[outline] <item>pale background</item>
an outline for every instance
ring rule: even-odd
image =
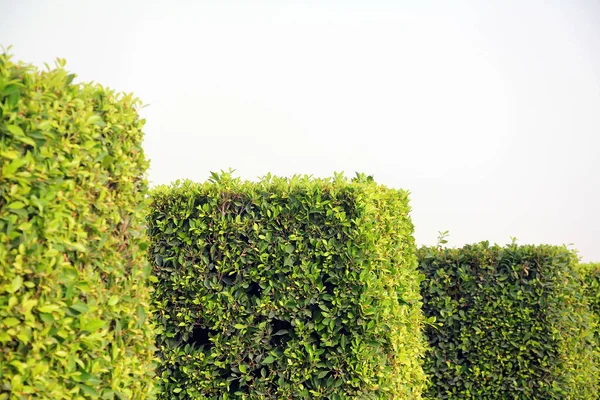
[[[128,1],[62,1],[0,0],[0,45],[13,45],[14,58],[40,65],[61,56],[82,81],[93,80],[120,91],[133,92],[150,106],[142,110],[147,121],[145,149],[152,162],[149,178],[155,186],[183,178],[204,181],[211,171],[234,168],[243,179],[254,179],[269,172],[277,175],[306,174],[330,177],[334,171],[365,172],[387,186],[410,190],[418,244],[435,244],[438,231],[449,230],[451,247],[486,239],[505,245],[513,235],[521,243],[574,244],[585,261],[600,261],[600,0],[440,1]]]

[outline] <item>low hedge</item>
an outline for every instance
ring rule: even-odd
[[[148,164],[141,147],[143,122],[135,110],[140,103],[130,95],[119,95],[98,85],[72,83],[74,76],[66,71],[62,59],[56,69],[41,71],[31,66],[13,62],[10,55],[2,53],[0,59],[0,399],[66,399],[99,398],[142,399],[151,398],[153,390],[153,333],[148,321],[149,291],[144,278],[149,272],[145,254],[147,243],[142,237],[147,189],[145,174]]]
[[[358,399],[419,399],[424,380],[421,364],[422,344],[419,284],[407,192],[380,187],[362,174],[351,182],[340,176],[333,179],[283,178],[266,177],[255,184],[234,179],[229,174],[215,174],[209,183],[197,184],[188,181],[154,190],[148,224],[151,243],[149,254],[156,280],[153,304],[156,310],[162,399]]]
[[[581,282],[575,271],[577,255],[564,247],[548,246],[518,246],[514,244],[502,247],[483,242],[458,249],[422,248],[418,251],[419,267],[426,277],[422,284],[424,317],[436,320],[426,330],[430,348],[424,366],[430,382],[425,398],[437,399],[598,399],[598,356],[593,341],[593,318],[587,306]]]

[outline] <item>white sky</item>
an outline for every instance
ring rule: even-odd
[[[168,183],[182,177],[204,182],[210,171],[233,168],[240,177],[251,180],[270,172],[277,175],[308,174],[327,177],[340,170],[353,177],[355,170],[372,174],[379,183],[410,190],[418,244],[435,244],[438,231],[449,230],[451,247],[482,240],[506,244],[512,235],[521,243],[575,244],[584,261],[600,261],[600,2],[595,0],[459,1],[139,1],[64,1],[0,0],[0,45],[13,45],[14,58],[39,65],[66,57],[67,67],[83,81],[93,80],[120,91],[133,92],[149,106],[142,111],[147,120],[145,149],[151,161],[150,179],[153,184]]]

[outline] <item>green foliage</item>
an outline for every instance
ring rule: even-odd
[[[418,251],[419,267],[426,277],[422,284],[424,315],[437,321],[426,329],[430,347],[424,367],[430,382],[425,398],[436,399],[596,399],[598,391],[598,357],[593,341],[592,330],[594,321],[584,298],[583,287],[574,269],[577,262],[576,254],[563,247],[553,246],[519,246],[514,243],[503,248],[483,242],[458,249],[422,248]]]
[[[580,264],[576,267],[584,282],[586,299],[593,314],[596,323],[594,332],[596,348],[600,353],[600,263],[588,263],[586,264]],[[600,380],[597,385],[600,389]]]
[[[594,313],[600,316],[600,263],[587,263],[577,265],[577,270],[585,281],[585,289],[586,295],[590,304],[590,307]]]
[[[407,192],[377,186],[371,177],[360,175],[350,182],[339,174],[332,179],[313,179],[295,176],[289,179],[268,176],[256,183],[244,182],[225,174],[214,174],[208,183],[196,184],[187,181],[153,191],[148,230],[151,242],[149,254],[156,280],[153,302],[158,329],[159,367],[163,399],[292,399],[419,399],[425,378],[420,365],[423,352],[419,285]]]
[[[0,56],[0,399],[67,399],[96,398],[145,399],[150,397],[153,385],[153,335],[148,319],[149,291],[144,278],[150,273],[146,258],[147,241],[142,239],[147,189],[145,174],[148,164],[141,147],[143,122],[137,115],[138,100],[129,95],[119,95],[100,86],[72,84],[74,76],[63,69],[64,61],[60,60],[57,69],[41,71],[31,66],[13,63],[7,53]]]

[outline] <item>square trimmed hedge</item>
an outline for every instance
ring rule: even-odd
[[[0,61],[0,399],[150,399],[154,391],[154,334],[147,317],[149,310],[148,266],[146,254],[147,241],[143,237],[147,189],[146,172],[149,165],[142,148],[144,120],[137,115],[139,101],[131,95],[119,94],[95,84],[72,84],[75,76],[64,69],[64,60],[59,60],[57,68],[43,71],[29,65],[13,62],[10,55],[1,53]]]
[[[429,387],[424,397],[433,399],[598,399],[598,355],[593,338],[594,319],[589,309],[581,281],[575,270],[577,259],[576,253],[563,247],[545,245],[537,246],[518,246],[514,244],[504,247],[483,242],[457,249],[425,247],[418,251],[419,267],[426,277],[422,283],[423,309],[426,318],[435,319],[426,329],[430,347],[426,357],[424,369],[429,379]]]
[[[215,174],[209,182],[200,185],[188,181],[154,189],[148,224],[151,243],[149,256],[156,282],[152,300],[158,327],[159,371],[163,399],[357,399],[418,399],[425,380],[421,366],[423,350],[419,285],[407,192],[380,187],[362,174],[351,182],[339,175],[332,179],[312,179],[308,177],[276,178],[268,176],[255,183],[233,179],[230,174]]]

